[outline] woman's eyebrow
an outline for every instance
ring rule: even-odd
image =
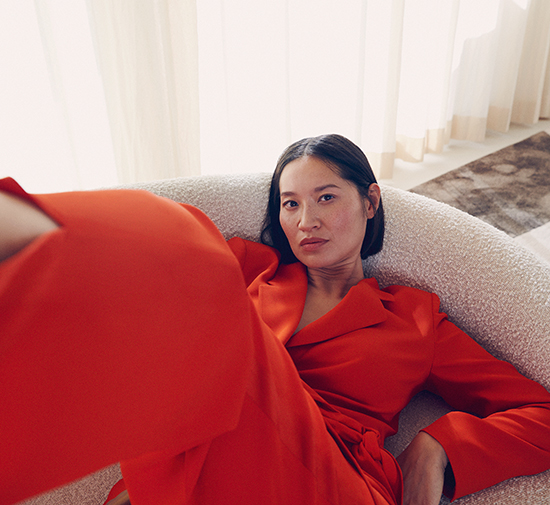
[[[333,188],[338,189],[340,189],[340,186],[331,183],[314,188],[314,192],[316,193],[321,192],[327,189]],[[286,191],[280,193],[280,197],[288,197],[295,196],[296,193],[292,191]]]
[[[280,197],[290,197],[295,195],[295,193],[291,191],[286,191],[281,193],[280,192]]]
[[[317,192],[321,192],[327,189],[332,188],[340,189],[340,187],[338,185],[334,184],[327,184],[322,186],[316,187],[314,191]]]

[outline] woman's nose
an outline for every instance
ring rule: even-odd
[[[314,209],[309,206],[303,205],[298,226],[302,230],[309,230],[313,229],[318,228],[320,224],[320,220],[317,214]]]

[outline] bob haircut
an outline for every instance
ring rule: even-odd
[[[305,138],[294,143],[285,150],[278,160],[271,182],[268,205],[264,219],[261,237],[262,243],[273,246],[281,253],[281,262],[289,264],[298,261],[291,249],[280,223],[280,177],[286,165],[295,160],[307,156],[312,156],[324,162],[340,177],[354,184],[360,195],[370,201],[368,194],[370,185],[377,182],[368,160],[362,150],[356,145],[345,137],[335,134],[329,134],[316,137]],[[384,233],[384,213],[381,199],[374,217],[368,220],[360,257],[364,259],[379,252],[382,248]]]

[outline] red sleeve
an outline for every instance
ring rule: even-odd
[[[522,376],[511,364],[498,360],[438,312],[439,302],[434,295],[435,317],[434,321],[435,339],[434,359],[428,386],[430,390],[439,395],[453,408],[458,409],[442,417],[424,430],[439,441],[446,451],[454,473],[456,484],[451,498],[455,499],[488,487],[515,476],[537,474],[550,468],[550,395],[543,386]]]

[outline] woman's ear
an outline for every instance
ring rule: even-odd
[[[369,187],[368,191],[367,208],[367,218],[369,219],[373,218],[379,206],[381,197],[381,192],[380,188],[377,183],[372,183]]]

